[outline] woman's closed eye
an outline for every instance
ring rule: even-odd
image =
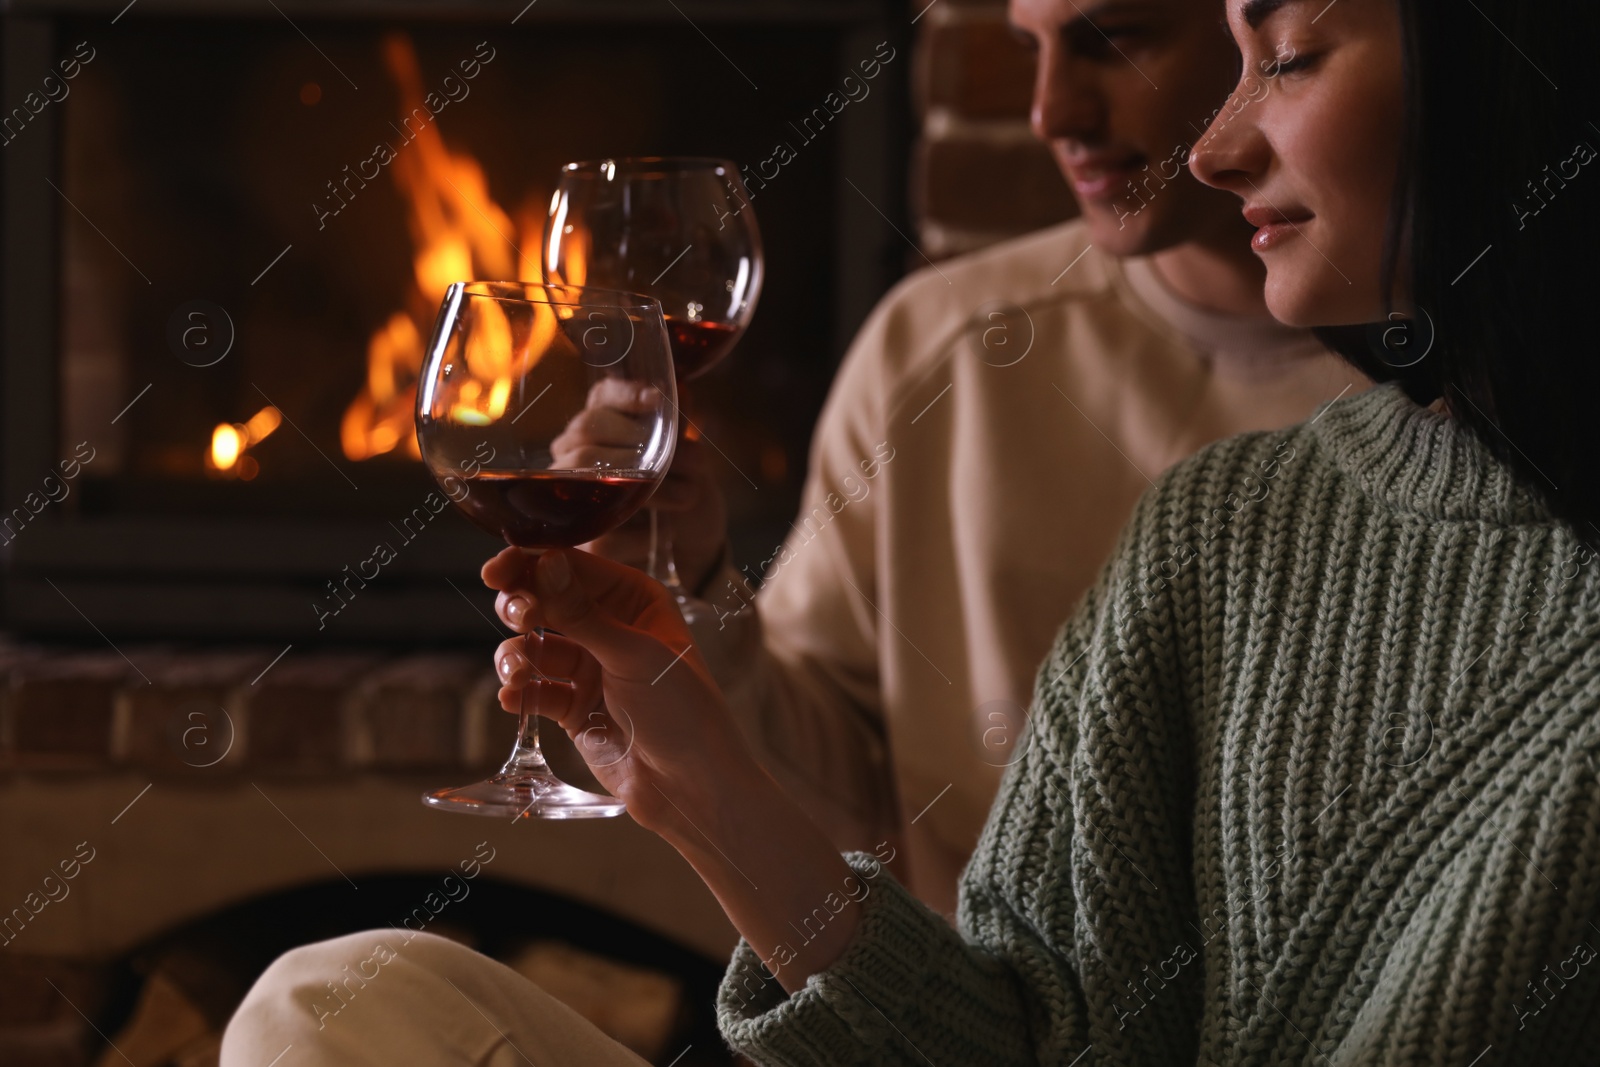
[[[1297,52],[1290,49],[1285,57],[1262,61],[1270,76],[1279,76],[1312,70],[1321,57],[1321,53]],[[1280,55],[1284,55],[1284,50],[1280,50]]]

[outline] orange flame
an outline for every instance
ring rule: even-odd
[[[269,406],[260,410],[244,424],[221,423],[214,428],[207,456],[207,467],[218,474],[237,477],[247,480],[254,478],[259,469],[255,459],[245,454],[247,449],[270,435],[281,425],[282,415],[275,407]]]
[[[489,194],[486,176],[475,158],[448,148],[426,107],[416,53],[408,36],[393,33],[383,41],[384,59],[400,93],[404,118],[400,121],[411,140],[398,146],[390,168],[407,208],[408,227],[415,247],[413,291],[407,305],[433,314],[450,283],[478,278],[503,279],[539,277],[538,251],[542,218],[523,212],[519,228]],[[402,448],[413,458],[420,458],[414,423],[415,398],[428,322],[419,323],[409,311],[397,311],[369,338],[366,384],[345,410],[341,425],[341,446],[347,459],[363,460]],[[493,382],[488,387],[469,381],[452,412],[469,411],[462,421],[488,421],[503,414],[511,389],[510,327],[501,314],[499,323],[477,323],[484,336],[465,353],[475,378]],[[542,352],[543,344],[534,336],[525,351]],[[520,229],[521,247],[511,238]]]
[[[232,424],[223,423],[217,426],[213,433],[210,455],[213,465],[219,470],[228,470],[234,466],[244,450],[244,440],[237,427]]]

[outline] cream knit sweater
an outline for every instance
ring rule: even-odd
[[[1474,437],[1387,385],[1337,401],[1304,426],[1221,441],[1170,471],[1141,499],[1112,559],[1067,624],[1038,674],[1027,748],[1007,776],[963,882],[958,933],[884,875],[872,881],[856,938],[836,965],[787,999],[741,944],[720,997],[721,1024],[731,1044],[761,1064],[937,1064],[1562,1065],[1600,1062],[1600,783],[1600,564]]]

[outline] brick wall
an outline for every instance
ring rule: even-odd
[[[128,647],[129,659],[112,650],[70,651],[0,642],[0,780],[12,772],[81,772],[136,767],[155,773],[224,777],[237,772],[340,776],[350,770],[405,772],[437,768],[486,769],[503,761],[515,735],[516,720],[496,707],[497,682],[487,656],[450,653],[402,656],[332,652],[290,652],[274,663],[277,649],[226,651]]]
[[[1078,213],[1071,193],[1044,145],[1027,128],[1035,64],[1031,52],[1018,41],[1007,24],[1005,3],[994,0],[936,0],[917,21],[914,87],[920,127],[913,165],[912,210],[923,251],[933,260],[977,249],[999,240],[1068,219]]]

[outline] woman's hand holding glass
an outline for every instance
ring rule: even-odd
[[[677,431],[675,390],[669,343],[659,302],[648,296],[614,290],[531,282],[476,282],[451,284],[441,307],[418,388],[417,441],[428,468],[459,508],[484,529],[527,551],[563,547],[593,539],[627,519],[658,487],[669,466]],[[577,818],[613,816],[625,810],[620,800],[571,787],[552,772],[539,747],[536,707],[522,716],[513,753],[498,773],[478,783],[430,791],[423,802],[443,810],[510,817]],[[590,447],[591,435],[568,431],[594,423],[616,438],[626,423],[628,447]]]
[[[773,786],[748,749],[671,596],[661,584],[632,568],[585,552],[552,550],[538,556],[507,548],[483,566],[484,582],[498,591],[497,612],[508,627],[529,637],[536,662],[530,666],[520,637],[502,642],[496,654],[502,708],[515,712],[528,685],[537,686],[539,714],[556,722],[570,737],[597,778],[640,824],[670,839],[703,822],[717,822],[724,800],[735,803],[742,792]]]
[[[497,610],[504,623],[522,633],[545,626],[559,630],[531,643],[536,662],[530,666],[518,639],[503,642],[497,654],[503,708],[517,708],[525,687],[538,686],[538,711],[566,731],[595,775],[638,823],[661,836],[691,863],[739,931],[765,960],[792,938],[788,922],[830,895],[846,892],[855,875],[826,837],[754,759],[691,638],[676,601],[661,584],[632,568],[582,551],[553,549],[536,558],[509,548],[483,566],[484,583],[499,591]],[[852,906],[786,961],[777,978],[791,992],[836,960],[853,937],[860,916]]]

